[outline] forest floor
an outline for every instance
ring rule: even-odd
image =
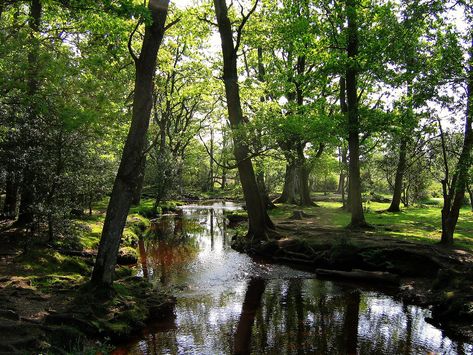
[[[121,245],[114,287],[114,297],[100,299],[88,289],[87,281],[90,277],[105,215],[106,201],[97,205],[91,216],[84,215],[77,219],[60,235],[52,242],[46,240],[44,236],[29,237],[23,229],[15,228],[11,221],[0,224],[0,328],[0,354],[23,353],[87,353],[94,354],[99,350],[107,350],[111,341],[122,340],[143,327],[146,321],[158,315],[165,316],[172,312],[173,298],[165,294],[159,293],[141,278],[134,277],[133,265],[137,259],[136,247],[139,236],[149,225],[150,221],[133,210],[128,218]]]
[[[258,244],[250,244],[242,238],[235,238],[234,249],[271,259],[276,262],[297,266],[315,272],[321,277],[364,279],[382,286],[395,281],[398,287],[398,296],[411,303],[430,308],[432,312],[432,322],[458,337],[473,341],[473,213],[468,209],[462,210],[456,234],[454,247],[448,248],[439,245],[441,229],[440,222],[440,208],[436,206],[420,206],[403,209],[400,213],[387,213],[388,204],[372,202],[366,205],[366,218],[373,228],[365,230],[350,230],[346,228],[350,221],[350,214],[341,210],[341,203],[319,196],[318,206],[301,208],[297,206],[280,205],[269,213],[277,227],[279,238]]]

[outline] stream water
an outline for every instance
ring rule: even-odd
[[[313,274],[278,265],[256,261],[231,249],[230,242],[233,231],[227,231],[225,211],[239,209],[237,205],[228,203],[184,206],[177,216],[165,216],[153,225],[150,236],[140,242],[140,254],[139,273],[161,288],[168,288],[176,297],[175,318],[152,324],[139,338],[115,350],[115,354],[308,354],[426,354],[430,353],[449,354],[473,354],[473,345],[454,341],[425,321],[429,311],[413,306],[405,305],[387,294],[351,284],[317,280]]]

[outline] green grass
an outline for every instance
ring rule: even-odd
[[[366,221],[376,227],[375,236],[388,236],[425,243],[433,244],[440,241],[441,233],[441,208],[434,203],[424,204],[420,207],[411,207],[402,209],[400,213],[389,213],[385,212],[389,205],[388,203],[382,203],[370,202],[364,204]],[[317,202],[320,207],[308,207],[302,208],[297,206],[283,205],[279,205],[279,208],[270,211],[270,215],[275,219],[285,219],[291,216],[293,210],[303,210],[308,214],[312,215],[315,220],[320,226],[329,227],[344,227],[348,225],[350,221],[350,214],[341,209],[341,203],[335,202]],[[455,247],[473,251],[473,214],[469,208],[462,209],[455,233]]]

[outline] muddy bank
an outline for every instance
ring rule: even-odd
[[[396,280],[396,294],[406,302],[428,308],[432,311],[432,319],[428,320],[458,338],[473,341],[473,254],[460,250],[446,249],[439,246],[420,244],[378,235],[373,231],[348,231],[344,229],[328,228],[307,225],[299,221],[286,221],[278,226],[278,231],[281,236],[279,240],[271,240],[259,243],[250,243],[243,237],[234,237],[232,247],[236,250],[279,263],[297,266],[313,272],[319,269],[344,271],[339,273],[321,272],[317,275],[321,278],[351,278],[355,281],[361,276],[364,280],[381,287],[391,284]]]

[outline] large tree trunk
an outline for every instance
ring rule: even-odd
[[[153,79],[156,68],[157,54],[164,35],[166,18],[168,11],[169,0],[150,0],[148,6],[151,15],[152,23],[146,26],[140,55],[135,61],[136,73],[132,120],[131,125],[125,145],[108,207],[101,238],[98,253],[91,280],[93,284],[107,287],[111,287],[122,233],[137,184],[138,177],[142,163],[152,104]]]
[[[358,30],[356,0],[346,0],[346,9],[348,24],[348,36],[347,51],[349,62],[346,72],[346,89],[348,109],[349,151],[349,186],[351,217],[350,227],[357,228],[366,226],[362,203],[359,154],[360,156],[359,130],[360,126],[359,121],[357,83],[357,64],[356,64],[358,53]]]
[[[30,51],[28,55],[28,96],[31,100],[28,115],[28,123],[27,127],[35,127],[37,119],[37,115],[38,111],[37,106],[37,96],[39,85],[39,60],[40,42],[36,35],[40,32],[40,28],[42,13],[42,5],[40,0],[32,0],[31,3],[29,25],[31,32],[31,39],[32,43]],[[35,199],[35,175],[34,166],[27,157],[27,161],[22,173],[21,196],[19,211],[19,215],[17,223],[20,225],[27,225],[32,223],[34,219],[33,206]],[[37,142],[33,136],[34,129],[28,128],[25,133],[27,136],[26,141],[29,148],[34,146]]]
[[[305,159],[302,147],[298,147],[298,159],[299,165],[298,169],[300,202],[300,206],[313,206],[315,205],[312,200],[310,192],[309,181],[310,171],[307,165],[306,159]]]
[[[454,233],[464,198],[465,191],[469,178],[469,170],[472,164],[471,153],[473,146],[473,56],[473,34],[470,50],[470,59],[468,71],[467,86],[467,103],[465,129],[463,147],[455,170],[450,189],[447,194],[444,186],[444,204],[442,211],[442,230],[441,243],[447,245],[453,244]],[[444,184],[448,183],[445,180]]]
[[[294,162],[287,162],[286,165],[284,184],[282,194],[273,202],[278,203],[297,204],[296,197],[296,185],[297,171],[296,166]]]
[[[233,35],[231,23],[228,17],[228,10],[225,0],[214,0],[214,3],[218,26],[220,34],[224,66],[223,71],[223,77],[227,102],[227,107],[229,119],[232,130],[237,130],[244,124],[240,98],[237,69],[237,49],[233,42]],[[249,227],[248,236],[257,240],[266,238],[268,229],[273,229],[274,226],[267,213],[266,208],[261,198],[249,152],[249,148],[244,140],[234,136],[234,152],[237,162],[240,179],[242,186],[249,218]]]
[[[6,178],[5,199],[3,209],[3,218],[8,219],[14,219],[16,216],[17,205],[18,195],[18,180],[17,175],[13,172],[8,172]]]
[[[390,212],[400,212],[400,206],[403,188],[403,181],[406,164],[407,150],[407,138],[402,136],[400,144],[399,159],[396,174],[394,187],[392,200],[390,206],[387,211]]]

